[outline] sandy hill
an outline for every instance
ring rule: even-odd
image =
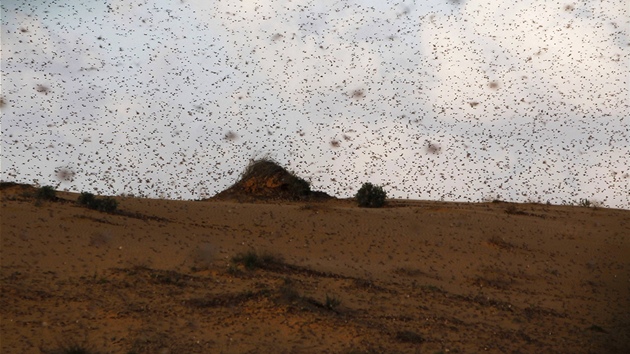
[[[117,197],[117,211],[107,213],[76,204],[78,194],[58,192],[55,200],[36,199],[34,187],[4,184],[0,189],[1,211],[1,242],[0,353],[69,353],[74,345],[91,353],[603,353],[630,353],[630,211],[530,204],[486,203],[476,204],[391,200],[386,208],[373,209],[357,208],[352,200],[244,202],[230,200],[176,201]]]

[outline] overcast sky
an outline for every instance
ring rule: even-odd
[[[191,1],[7,1],[2,1],[2,179],[110,195],[129,194],[187,200],[211,196],[233,184],[251,159],[267,155],[311,182],[313,188],[341,197],[351,197],[364,182],[382,184],[390,197],[456,201],[508,200],[565,203],[585,198],[618,208],[630,208],[630,138],[629,125],[630,9],[627,0],[580,1],[514,0],[352,1]]]

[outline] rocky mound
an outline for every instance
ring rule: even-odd
[[[216,195],[211,199],[248,201],[257,200],[322,200],[330,199],[334,198],[324,192],[316,191],[311,191],[309,183],[303,179],[290,172],[272,160],[264,159],[254,161],[246,168],[239,181],[227,189]]]

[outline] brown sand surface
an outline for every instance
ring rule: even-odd
[[[77,205],[77,194],[59,192],[57,201],[39,201],[32,197],[32,187],[11,186],[1,189],[1,353],[53,353],[74,343],[97,353],[600,353],[630,353],[630,210],[503,203],[453,203],[393,200],[383,209],[358,208],[351,200],[296,202],[175,201],[117,197],[119,213],[104,213]],[[250,268],[232,258],[248,252],[264,260]]]

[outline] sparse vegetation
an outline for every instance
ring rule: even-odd
[[[94,204],[95,200],[96,200],[94,194],[87,192],[82,192],[79,197],[78,199],[78,203],[82,205],[84,205],[90,207]]]
[[[110,232],[106,231],[98,231],[93,234],[90,238],[89,246],[102,247],[108,245],[111,241],[113,237],[112,236]]]
[[[327,309],[334,311],[341,303],[341,300],[336,296],[335,295],[331,296],[327,294],[326,297],[326,299],[324,305]]]
[[[428,275],[419,269],[407,267],[399,267],[393,270],[394,274],[411,277],[426,276]]]
[[[105,197],[98,200],[92,193],[86,192],[82,192],[78,199],[78,203],[92,209],[104,212],[112,212],[116,211],[118,204],[116,200],[110,197]]]
[[[440,287],[433,285],[420,285],[420,288],[426,291],[437,292],[445,292]]]
[[[578,200],[564,200],[562,201],[562,205],[573,206],[577,206],[585,208],[591,208],[597,210],[601,208],[606,207],[603,203],[602,201],[598,201],[593,199],[582,198]]]
[[[39,200],[47,200],[51,201],[56,199],[57,198],[55,189],[51,186],[42,186],[37,190],[36,194],[36,198]]]
[[[294,285],[294,281],[290,278],[285,278],[283,283],[279,290],[279,299],[285,302],[289,302],[290,303],[299,300],[300,296]]]
[[[96,354],[101,353],[87,345],[71,342],[70,343],[62,344],[57,348],[52,350],[42,350],[43,353],[52,354]]]
[[[58,353],[62,354],[60,353],[67,354],[89,354],[96,353],[88,349],[80,346],[73,346],[71,347],[65,348]]]
[[[600,326],[594,324],[587,328],[587,329],[595,332],[606,333],[608,332]]]
[[[487,242],[491,245],[504,250],[513,250],[519,248],[519,247],[514,244],[503,239],[497,236],[491,236],[493,237],[489,238]]]
[[[490,278],[481,276],[477,276],[470,280],[472,284],[481,288],[488,288],[488,287],[500,290],[506,290],[512,285],[512,281],[509,279],[503,279],[498,277]]]
[[[268,253],[260,254],[252,250],[245,253],[241,253],[233,257],[231,260],[233,264],[239,264],[243,266],[248,270],[253,270],[259,268],[266,268],[275,265],[281,264],[283,260],[281,256],[273,255]]]
[[[227,269],[227,273],[233,276],[237,276],[243,273],[236,264],[232,263],[229,263]]]
[[[525,213],[521,210],[518,209],[515,205],[511,204],[505,209],[505,211],[507,214],[516,215],[524,215]]]
[[[107,212],[112,212],[116,210],[118,205],[117,201],[114,199],[110,197],[105,197],[105,198],[98,200],[96,210]]]
[[[406,343],[411,343],[418,344],[424,342],[424,340],[421,335],[418,334],[412,331],[405,330],[403,331],[398,331],[395,336],[396,339],[401,342]]]
[[[377,208],[381,207],[385,204],[386,194],[382,187],[374,185],[368,182],[364,183],[355,196],[360,207]]]
[[[547,217],[543,214],[540,214],[528,212],[522,210],[517,208],[514,204],[510,204],[505,210],[506,213],[512,215],[519,215],[537,217],[545,219]]]
[[[240,305],[248,301],[269,296],[269,289],[264,289],[255,292],[247,290],[246,291],[231,293],[226,293],[199,298],[190,299],[186,302],[189,306],[197,308],[211,308],[235,306]]]
[[[593,205],[589,199],[583,198],[584,199],[580,199],[577,203],[578,206],[588,208],[592,207]]]
[[[215,257],[216,251],[214,247],[210,244],[201,244],[198,249],[193,252],[192,256],[194,264],[191,270],[196,271],[206,270],[210,268]]]

